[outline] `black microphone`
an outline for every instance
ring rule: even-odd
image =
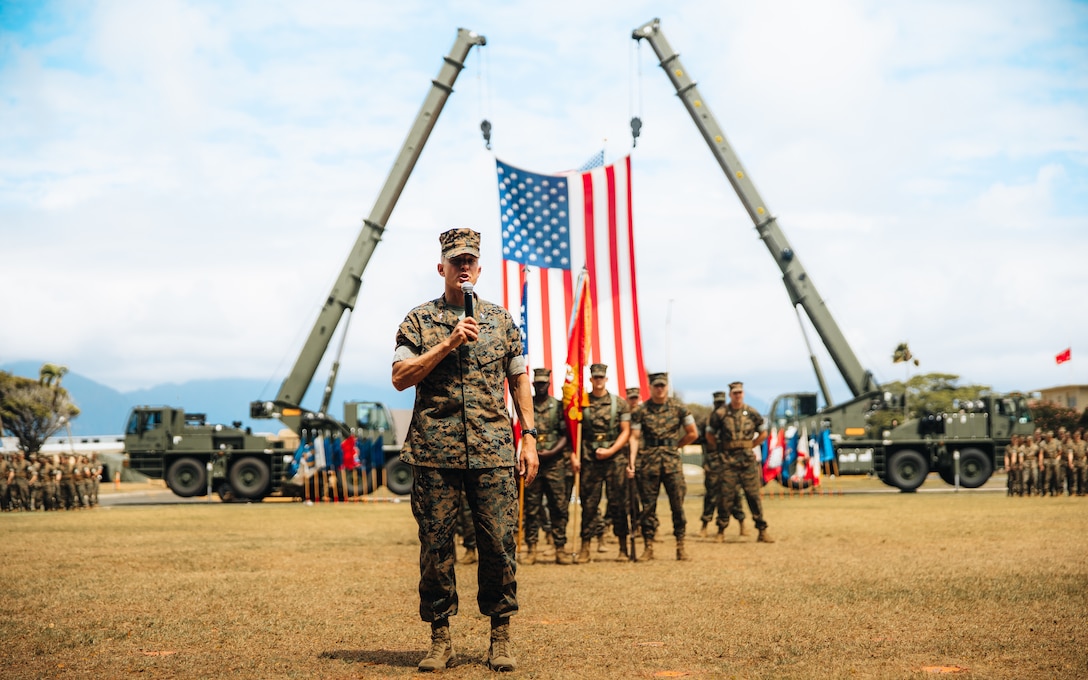
[[[467,318],[474,317],[473,283],[466,281],[461,284],[461,289],[464,296],[464,301],[465,317]]]

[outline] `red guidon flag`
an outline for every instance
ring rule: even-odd
[[[1071,348],[1067,348],[1067,349],[1061,352],[1056,355],[1056,364],[1060,365],[1071,360]]]
[[[588,405],[588,395],[585,388],[584,376],[589,348],[589,335],[587,331],[592,325],[592,317],[591,305],[588,293],[588,272],[582,271],[577,284],[574,308],[569,325],[565,379],[562,390],[563,396],[563,410],[572,442],[578,442],[578,425],[581,421],[583,408]]]

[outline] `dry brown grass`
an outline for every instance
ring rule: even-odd
[[[737,537],[733,525],[725,545],[689,539],[693,562],[674,562],[666,505],[658,504],[665,529],[655,562],[638,564],[534,565],[519,569],[521,607],[512,625],[521,676],[537,678],[611,677],[864,678],[929,677],[937,667],[980,678],[1085,677],[1088,667],[1088,498],[1011,499],[994,493],[858,494],[832,497],[768,498],[767,515],[778,543],[765,545]],[[296,678],[368,678],[416,676],[415,665],[425,651],[429,628],[418,620],[416,592],[418,545],[408,503],[305,506],[295,503],[100,508],[91,512],[3,515],[0,519],[5,565],[0,601],[0,677]],[[452,678],[491,677],[484,667],[488,623],[475,609],[475,571],[461,567],[462,612],[452,622],[457,663],[443,675]],[[698,517],[702,498],[692,496],[687,505],[689,521]]]

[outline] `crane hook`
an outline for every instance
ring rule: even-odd
[[[492,124],[486,119],[481,121],[480,128],[485,142],[485,146],[489,151],[491,148],[491,132]]]
[[[632,134],[632,147],[637,147],[637,140],[640,135],[642,124],[640,117],[636,116],[631,119],[630,123]]]

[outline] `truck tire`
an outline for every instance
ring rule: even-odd
[[[246,499],[257,500],[263,499],[268,493],[271,474],[268,464],[259,458],[251,456],[247,456],[238,460],[231,466],[228,477],[235,496]]]
[[[913,449],[904,449],[893,453],[889,456],[886,474],[886,483],[905,492],[913,492],[924,483],[929,471],[928,463],[923,455]]]
[[[991,460],[982,450],[975,448],[965,448],[960,455],[960,486],[971,489],[980,487],[989,479],[993,472],[993,465]]]
[[[191,497],[201,495],[207,491],[207,479],[205,465],[193,457],[183,457],[175,461],[169,468],[166,475],[166,484],[175,494],[181,497]]]
[[[410,493],[412,489],[414,480],[411,466],[405,463],[398,458],[393,458],[386,463],[385,468],[385,474],[386,486],[390,492],[399,495],[406,495]]]

